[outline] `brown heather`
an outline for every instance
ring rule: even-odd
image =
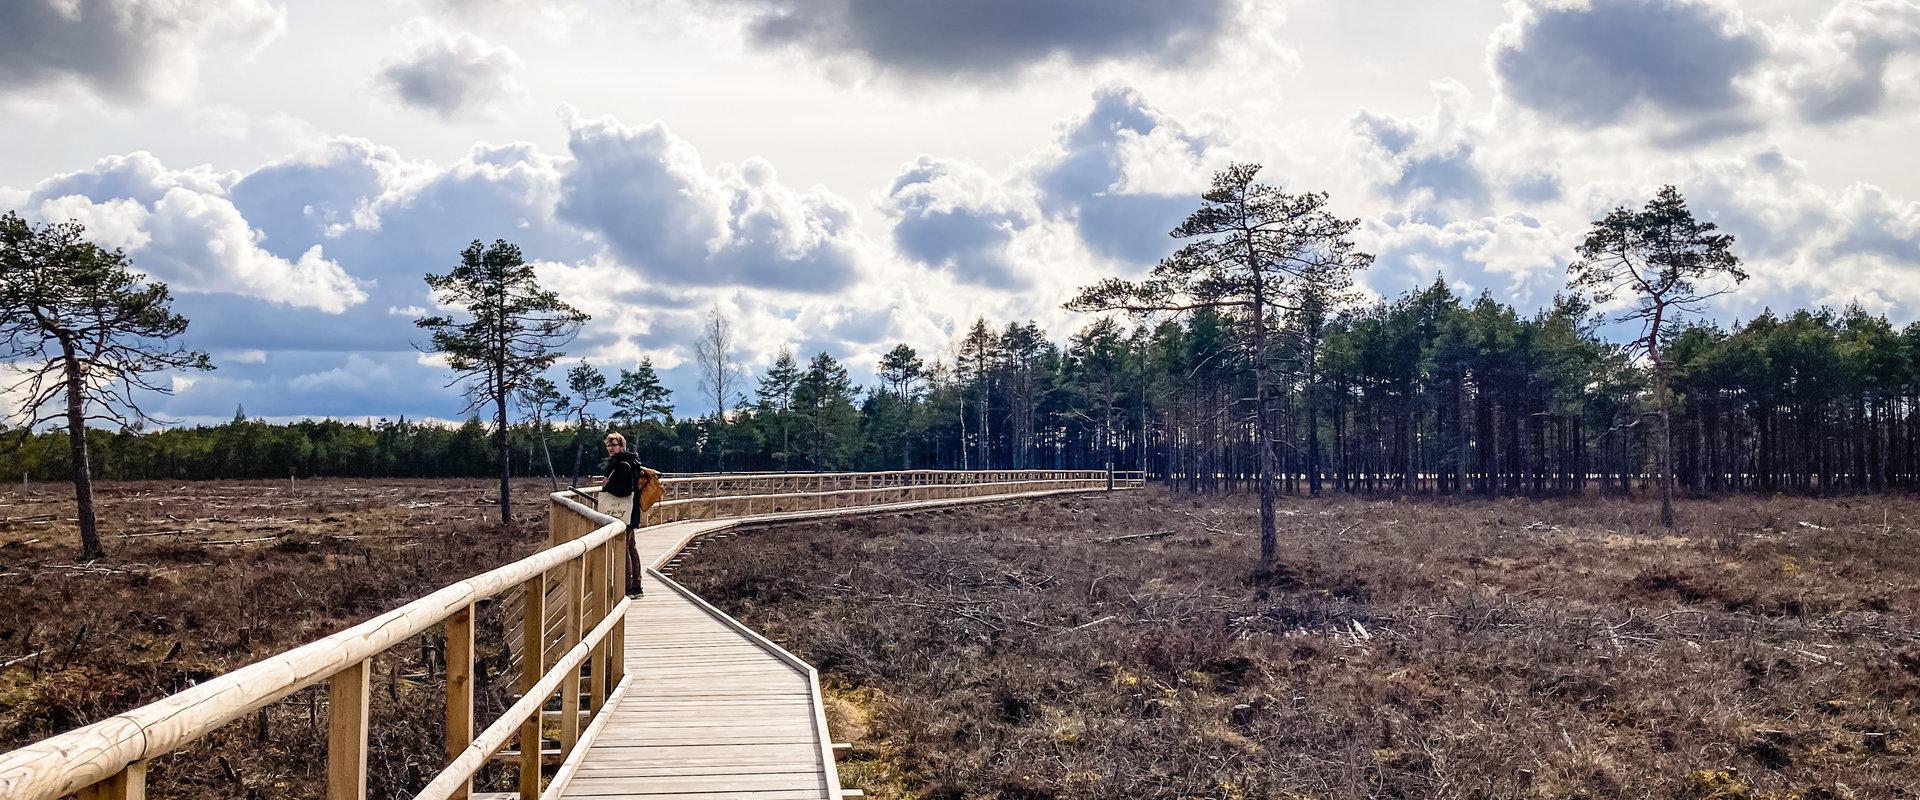
[[[1912,797],[1919,785],[1920,610],[1920,500],[1908,497],[1730,499],[1681,502],[1676,532],[1658,529],[1654,503],[1599,500],[1438,502],[1343,499],[1282,502],[1281,569],[1252,576],[1257,525],[1252,497],[1198,497],[1153,491],[788,526],[705,545],[676,577],[818,666],[828,687],[836,738],[855,743],[843,779],[880,798],[1781,798]]]
[[[0,490],[0,665],[38,653],[0,669],[0,750],[10,749],[142,705],[210,677],[344,628],[410,601],[434,589],[534,552],[545,531],[545,480],[515,486],[517,531],[499,525],[493,511],[497,486],[486,480],[326,480],[300,481],[291,492],[284,481],[204,482],[113,482],[99,485],[100,529],[114,558],[76,565],[70,488],[56,483]],[[153,763],[149,795],[156,800],[322,798],[328,709],[325,683],[289,697]],[[440,768],[443,736],[441,633],[437,629],[376,659],[373,671],[370,795],[376,798],[410,797]],[[477,620],[482,658],[476,724],[486,725],[505,708],[501,610],[488,603]],[[488,771],[480,785],[506,788],[499,773]]]

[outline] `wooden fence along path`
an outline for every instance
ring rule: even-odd
[[[668,478],[667,499],[650,510],[632,540],[644,568],[642,597],[625,598],[627,531],[591,506],[591,491],[551,496],[549,546],[532,556],[446,587],[356,626],[200,684],[176,695],[0,756],[0,799],[51,800],[78,792],[84,800],[144,799],[147,764],[229,722],[324,680],[328,685],[327,788],[328,800],[364,800],[368,754],[369,673],[372,656],[436,629],[445,637],[446,765],[415,799],[472,798],[473,775],[491,759],[515,763],[518,789],[494,798],[631,797],[649,800],[841,798],[815,671],[806,664],[673,582],[659,571],[701,536],[749,525],[1141,486],[1139,474],[1090,471],[910,471],[871,473],[763,474]],[[501,597],[516,623],[506,637],[519,676],[517,701],[483,731],[473,731],[475,603]]]

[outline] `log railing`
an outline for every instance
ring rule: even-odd
[[[616,520],[591,508],[590,491],[552,494],[548,546],[534,555],[451,585],[338,633],[265,659],[150,704],[0,755],[0,800],[52,800],[77,793],[85,800],[142,800],[149,762],[306,687],[328,683],[327,800],[362,800],[366,797],[371,659],[434,626],[445,627],[446,764],[415,800],[451,800],[470,797],[475,772],[517,741],[518,796],[523,800],[557,796],[573,773],[574,753],[626,689],[625,634],[628,533]],[[646,514],[646,523],[848,508],[890,503],[1095,488],[1106,485],[1110,473],[1090,470],[943,471],[911,470],[894,472],[728,475],[666,478],[668,498]],[[498,719],[478,734],[473,731],[476,603],[503,595],[512,622],[507,644],[518,670],[520,698]],[[545,721],[556,717],[562,765],[551,780],[543,780]],[[1140,486],[1142,474],[1111,473],[1114,486]],[[558,695],[558,713],[544,710]]]
[[[1107,479],[1104,471],[1035,471],[972,472],[918,471],[910,473],[849,473],[836,480],[829,476],[792,476],[783,481],[758,478],[726,487],[737,493],[718,497],[696,493],[709,487],[667,484],[668,498],[647,511],[643,521],[649,525],[686,520],[753,516],[763,514],[836,509],[941,499],[950,499],[1104,487]],[[1137,486],[1137,479],[1115,477],[1116,487]],[[691,497],[675,494],[691,487]]]
[[[624,621],[630,602],[624,595],[627,533],[620,523],[567,496],[554,494],[549,547],[526,558],[451,585],[343,631],[246,666],[156,702],[0,755],[0,799],[51,800],[78,792],[84,800],[137,800],[144,797],[147,763],[241,717],[324,680],[328,685],[327,799],[360,800],[366,796],[371,658],[444,622],[446,643],[446,766],[416,798],[446,800],[471,796],[473,775],[512,740],[519,740],[519,797],[526,800],[542,797],[543,710],[554,694],[560,696],[559,744],[565,760],[580,740],[583,691],[591,714],[599,715],[611,695],[624,689]],[[548,583],[558,581],[563,648],[555,658],[521,659],[520,698],[498,720],[476,735],[473,729],[475,603],[506,593],[519,595],[523,630],[543,631],[523,621],[545,619]]]
[[[941,470],[922,469],[874,472],[776,473],[713,474],[666,477],[663,482],[667,502],[683,499],[760,494],[799,493],[912,486],[992,483],[1047,480],[1104,480],[1107,473],[1103,470]],[[1138,472],[1115,472],[1115,480],[1136,480],[1145,476]]]

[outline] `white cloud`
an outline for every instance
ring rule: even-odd
[[[893,242],[903,254],[923,264],[950,272],[962,282],[1007,289],[1028,287],[1031,282],[1027,270],[1011,261],[1009,247],[1017,233],[1031,224],[1037,213],[1030,198],[1020,201],[995,178],[972,164],[923,155],[902,169],[878,204],[891,221]]]
[[[260,247],[261,234],[252,227],[226,194],[235,177],[205,169],[169,170],[150,154],[142,152],[100,160],[93,168],[48,179],[37,186],[29,198],[30,207],[41,220],[80,220],[105,244],[127,248],[136,267],[182,292],[229,293],[260,298],[271,302],[337,313],[367,299],[361,287],[316,244],[292,259],[275,256]]]
[[[433,112],[446,119],[498,118],[513,107],[524,103],[527,95],[515,76],[524,68],[521,59],[507,47],[492,44],[470,33],[448,29],[426,20],[415,20],[405,27],[410,49],[407,54],[386,64],[377,75],[377,84],[385,91],[405,105]]]
[[[1845,0],[1836,4],[1813,30],[1803,32],[1784,29],[1778,33],[1785,65],[1779,83],[1804,120],[1816,123],[1836,123],[1873,115],[1891,102],[1910,104],[1915,96],[1911,89],[1896,97],[1896,87],[1912,87],[1920,59],[1920,5],[1908,0]]]
[[[857,228],[853,206],[821,186],[802,191],[782,185],[771,163],[754,157],[739,164],[720,164],[709,174],[694,147],[658,122],[635,127],[604,116],[597,119],[569,119],[571,160],[562,171],[558,218],[601,237],[617,260],[669,284],[703,286],[738,284],[802,293],[840,291],[855,282],[866,268],[870,247]]]

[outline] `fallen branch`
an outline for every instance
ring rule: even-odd
[[[1062,633],[1070,633],[1083,630],[1098,625],[1117,619],[1116,615],[1108,615],[1072,628],[1065,629]]]
[[[1235,536],[1244,536],[1245,534],[1224,529],[1203,519],[1197,515],[1183,510],[1175,509],[1177,513],[1187,517],[1203,528],[1212,532]]]
[[[44,654],[45,650],[42,650],[19,657],[0,663],[0,671],[18,664],[23,663]]]
[[[1175,532],[1170,529],[1154,532],[1101,538],[1096,540],[1101,543],[1113,543],[1170,536]]]
[[[278,534],[273,536],[251,538],[232,540],[205,540],[198,543],[201,545],[208,546],[235,545],[266,542],[281,538],[286,534]]]

